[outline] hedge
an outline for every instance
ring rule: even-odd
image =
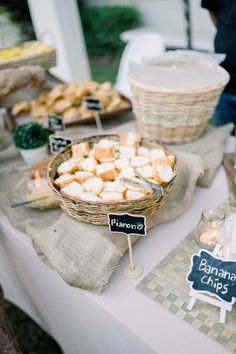
[[[110,55],[119,55],[122,51],[124,47],[124,43],[118,38],[123,31],[139,26],[139,13],[136,8],[129,6],[94,6],[92,7],[83,7],[80,12],[86,44],[89,55],[99,56]]]

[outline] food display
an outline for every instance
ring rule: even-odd
[[[159,145],[155,148],[146,147],[141,144],[141,136],[135,133],[121,133],[118,141],[108,137],[102,138],[92,145],[87,142],[82,142],[71,146],[71,157],[65,160],[58,165],[54,181],[54,185],[59,189],[62,194],[74,200],[99,203],[117,203],[142,199],[156,192],[154,186],[163,186],[175,178],[175,156],[165,150],[163,146]]]
[[[0,65],[9,62],[16,61],[20,59],[24,59],[28,58],[45,53],[51,52],[52,48],[53,47],[44,44],[41,42],[37,41],[34,41],[30,42],[26,42],[25,44],[8,48],[0,50]]]
[[[110,82],[105,82],[101,84],[94,81],[89,81],[84,83],[74,82],[66,85],[62,84],[56,86],[50,91],[45,91],[40,94],[37,99],[30,102],[20,102],[14,105],[12,111],[13,115],[18,116],[30,114],[35,119],[39,119],[51,114],[59,115],[64,117],[64,123],[68,124],[93,118],[93,113],[89,110],[87,108],[84,102],[84,97],[91,97],[100,101],[103,108],[101,115],[119,111],[127,110],[131,108],[130,102],[115,89]]]

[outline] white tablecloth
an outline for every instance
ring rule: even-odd
[[[229,353],[222,346],[195,329],[137,291],[135,287],[141,279],[129,280],[123,276],[123,270],[128,261],[128,254],[121,261],[119,270],[115,272],[107,288],[99,295],[69,286],[60,278],[58,274],[43,263],[36,254],[27,235],[13,228],[5,215],[0,214],[0,281],[4,288],[6,297],[25,311],[49,333],[57,340],[66,354],[151,354],[155,353],[164,354],[224,354]],[[144,267],[144,276],[168,254],[191,230],[197,222],[203,209],[216,207],[227,198],[228,192],[224,169],[221,167],[210,189],[197,188],[193,202],[185,213],[173,221],[158,226],[149,232],[148,236],[139,240],[133,249],[134,259]],[[234,146],[234,139],[230,138],[227,145],[227,151],[232,151]]]

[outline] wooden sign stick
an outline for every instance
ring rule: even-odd
[[[100,133],[103,133],[103,129],[100,117],[97,111],[94,111],[94,116],[97,128]]]
[[[130,270],[133,271],[134,269],[134,264],[133,259],[132,248],[131,239],[130,235],[127,235],[128,243],[129,252],[130,260]]]
[[[134,263],[133,256],[131,239],[131,235],[129,233],[127,236],[129,253],[130,263],[129,265],[125,267],[124,271],[124,275],[128,278],[130,279],[134,279],[138,277],[142,274],[143,270],[143,268],[141,265],[137,264]]]

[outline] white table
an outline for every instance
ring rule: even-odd
[[[35,253],[29,237],[11,226],[6,216],[1,213],[0,218],[0,281],[4,288],[6,297],[20,307],[57,340],[66,354],[151,354],[155,353],[164,354],[224,354],[229,353],[222,346],[195,329],[139,292],[134,289],[141,279],[129,280],[124,277],[122,271],[128,260],[128,255],[124,256],[120,263],[120,269],[116,271],[108,285],[107,289],[98,295],[79,289],[70,287],[60,278],[58,274],[42,262]],[[134,259],[144,266],[144,276],[168,254],[184,238],[197,222],[203,209],[216,207],[227,198],[228,192],[224,169],[221,167],[210,189],[197,188],[193,202],[185,213],[173,221],[158,226],[149,232],[149,236],[140,239],[134,247]],[[231,137],[227,145],[227,151],[233,151],[234,141]]]

